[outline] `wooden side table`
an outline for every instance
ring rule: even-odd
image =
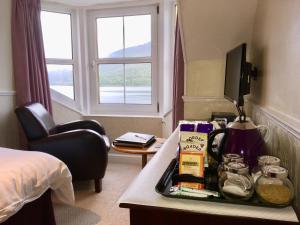
[[[116,151],[124,153],[133,154],[138,154],[142,155],[142,169],[147,163],[147,156],[151,154],[155,154],[160,148],[163,144],[164,144],[165,140],[164,138],[156,138],[156,140],[153,144],[146,148],[140,148],[124,146],[116,146],[113,144],[112,143],[112,148]]]

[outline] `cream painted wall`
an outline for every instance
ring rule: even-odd
[[[0,95],[0,146],[2,147],[15,148],[19,148],[19,141],[18,143],[19,138],[18,129],[17,130],[18,125],[17,122],[16,117],[13,110],[14,110],[15,106],[14,96],[1,96],[1,92]]]
[[[180,0],[180,11],[184,43],[185,58],[186,62],[185,96],[184,100],[185,104],[184,110],[186,119],[202,119],[210,117],[211,111],[235,111],[231,103],[223,100],[225,65],[226,52],[239,44],[243,42],[247,42],[250,51],[251,46],[252,32],[257,2],[256,0],[251,1],[245,0],[196,0]],[[205,101],[206,97],[210,101]]]
[[[137,132],[141,132],[153,134],[159,137],[168,137],[171,132],[171,128],[172,120],[171,113],[168,114],[164,120],[159,117],[136,117],[112,116],[99,116],[101,115],[93,116],[85,116],[54,101],[52,101],[53,111],[53,118],[56,123],[63,123],[70,122],[74,120],[87,119],[92,119],[96,120],[101,123],[104,127],[111,140],[112,140],[126,132],[130,131]]]
[[[3,147],[18,148],[18,142],[17,123],[15,115],[13,111],[15,107],[14,86],[13,82],[12,65],[11,37],[11,0],[0,0],[0,13],[1,17],[0,22],[0,81],[1,79],[0,86],[0,146]]]
[[[253,98],[254,102],[269,110],[274,114],[295,127],[300,133],[300,91],[299,87],[300,83],[300,22],[300,1],[296,0],[288,0],[284,1],[278,0],[263,0],[258,3],[257,13],[255,22],[253,44],[253,58],[259,69],[260,76],[258,82],[253,82]]]
[[[172,112],[169,113],[168,112],[162,120],[162,136],[163,138],[167,138],[172,134],[173,130],[172,126],[173,124]]]
[[[187,62],[212,59],[219,59],[225,56],[225,52],[242,41],[251,42],[252,31],[257,2],[256,0],[180,0],[180,13],[182,21],[183,29],[184,43]]]
[[[229,101],[225,99],[221,98],[217,98],[197,97],[189,97],[187,96],[183,99],[185,99],[185,118],[188,120],[210,120],[212,111],[213,112],[235,112],[235,106]],[[247,114],[247,116],[252,114],[252,104],[245,97],[245,104],[244,108]]]
[[[125,133],[130,131],[134,132],[145,133],[153,134],[159,137],[161,137],[162,133],[162,122],[160,118],[134,117],[119,117],[113,116],[115,117],[107,116],[89,116],[83,118],[88,119],[93,119],[98,121],[105,127],[107,134],[111,140],[112,140],[121,135]]]
[[[219,97],[223,97],[224,76],[223,76],[225,69],[225,63],[224,59],[214,59],[210,60],[198,60],[187,63],[187,72],[186,87],[187,85],[186,94],[188,96],[204,96],[209,97],[214,96]]]
[[[11,0],[1,0],[0,3],[0,13],[1,17],[0,22],[0,81],[1,79],[0,86],[0,90],[3,91],[9,91],[14,90],[12,74],[12,60],[11,39]]]
[[[82,119],[82,118],[81,114],[61,104],[56,102],[57,101],[52,101],[53,114],[53,118],[56,124],[64,123],[76,120],[78,120]]]
[[[300,13],[300,2],[297,0],[259,0],[258,5],[253,34],[253,59],[259,70],[259,77],[257,82],[253,82],[252,91],[252,100],[258,106],[254,108],[252,116],[255,122],[269,126],[271,133],[268,145],[270,153],[281,158],[283,164],[289,171],[289,176],[294,185],[295,193],[295,197],[294,206],[298,213],[300,212],[300,191],[299,166],[300,154],[299,150],[300,144],[300,91],[299,87],[300,81],[300,74],[299,70],[300,64]]]

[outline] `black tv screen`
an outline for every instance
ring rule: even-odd
[[[240,106],[244,105],[243,104],[243,95],[248,93],[247,92],[245,84],[244,86],[245,81],[245,77],[247,83],[247,78],[245,73],[244,75],[246,64],[246,44],[244,43],[229,51],[226,56],[226,66],[225,77],[224,94],[225,98],[229,99],[230,101],[235,102]]]

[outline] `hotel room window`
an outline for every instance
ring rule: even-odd
[[[104,112],[105,110],[109,112],[157,112],[157,40],[157,16],[156,7],[140,7],[138,8],[132,8],[108,10],[99,10],[90,14],[90,23],[91,35],[90,46],[93,76],[92,77],[92,105],[93,111]]]
[[[72,17],[71,13],[48,11],[41,11],[41,20],[43,37],[46,61],[47,65],[48,75],[52,98],[57,100],[70,101],[75,101],[74,72],[75,74],[75,63],[73,50],[72,35]]]

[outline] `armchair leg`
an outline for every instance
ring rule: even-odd
[[[102,190],[102,179],[98,178],[96,178],[95,180],[94,178],[95,186],[95,191],[96,193],[100,193]]]

